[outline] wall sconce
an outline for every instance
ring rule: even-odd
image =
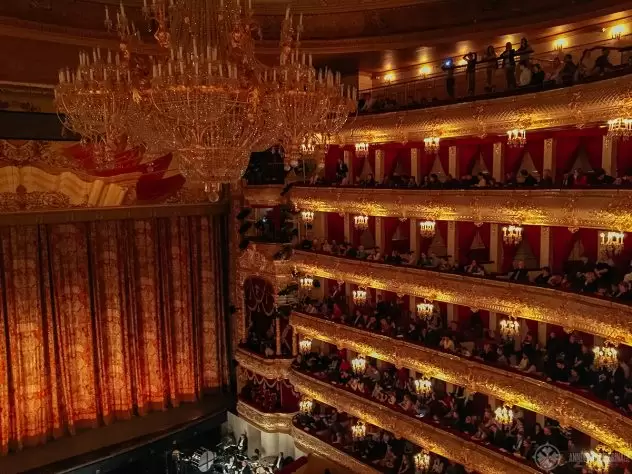
[[[554,49],[561,53],[564,49],[568,47],[568,40],[565,38],[557,38],[553,43],[553,45]]]
[[[390,83],[394,81],[395,79],[395,74],[391,72],[385,74],[383,79],[384,79],[385,82]]]
[[[610,29],[610,33],[611,39],[616,40],[620,40],[622,36],[626,34],[626,29],[625,25],[620,24],[614,26]]]
[[[424,78],[432,72],[432,67],[429,65],[423,65],[419,70],[419,75],[423,78]]]

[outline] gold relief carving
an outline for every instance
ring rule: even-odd
[[[394,200],[392,190],[378,189],[295,187],[290,191],[291,199],[295,206],[317,212],[330,212],[438,220],[501,223],[513,223],[527,225],[575,227],[602,229],[614,229],[624,232],[632,232],[632,191],[627,189],[605,190],[506,190],[484,191],[473,190],[461,191],[406,190],[399,193]]]
[[[431,271],[407,267],[398,267],[295,250],[292,260],[298,270],[314,276],[343,281],[363,286],[459,305],[479,308],[485,310],[557,325],[601,337],[632,346],[632,307],[602,299],[575,294],[570,294],[550,289],[466,276]]]
[[[342,144],[347,144],[359,142],[380,143],[397,140],[403,134],[411,141],[417,141],[433,135],[437,120],[441,122],[441,138],[477,135],[481,135],[481,122],[485,125],[484,132],[489,135],[494,134],[504,135],[511,124],[519,122],[529,116],[531,130],[567,126],[581,126],[592,123],[603,123],[615,116],[619,116],[621,108],[626,106],[627,91],[632,83],[632,76],[621,77],[559,89],[511,97],[478,101],[473,111],[471,103],[455,104],[442,107],[359,116],[347,124],[340,133],[337,141]]]
[[[242,401],[238,401],[237,406],[237,412],[239,416],[258,428],[269,433],[290,433],[292,428],[292,420],[296,413],[270,413],[262,412]]]
[[[247,205],[250,206],[254,206],[273,207],[287,202],[288,200],[287,196],[281,196],[281,193],[284,187],[283,185],[258,185],[256,186],[244,186],[244,191],[243,195]]]
[[[295,444],[301,451],[315,455],[333,461],[352,472],[359,474],[381,474],[381,472],[362,462],[342,451],[297,427],[292,424],[291,431],[291,435]]]
[[[41,192],[39,191],[27,192],[24,186],[19,185],[14,193],[6,192],[0,192],[0,212],[15,212],[39,210],[45,210],[66,209],[72,207],[88,207],[87,196],[83,202],[78,204],[72,203],[70,197],[60,192]]]
[[[301,313],[292,312],[290,322],[298,333],[387,362],[419,372],[425,375],[467,388],[473,392],[480,392],[558,420],[562,425],[574,427],[629,457],[632,453],[632,419],[585,398],[545,382],[485,365],[480,363],[413,344],[334,323]],[[300,389],[289,376],[296,390]]]
[[[439,428],[398,412],[378,403],[337,388],[327,383],[291,370],[288,378],[296,390],[312,398],[376,426],[389,431],[426,449],[479,472],[490,474],[523,473],[537,473],[540,472],[510,457],[488,449],[484,446],[454,435]]]
[[[272,380],[278,380],[285,379],[292,362],[292,359],[274,359],[264,358],[240,348],[235,352],[235,359],[239,364],[243,368]]]

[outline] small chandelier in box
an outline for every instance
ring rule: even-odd
[[[586,461],[586,466],[590,472],[597,474],[605,474],[609,472],[612,451],[608,448],[602,445],[599,445],[593,450],[583,453]]]
[[[314,220],[314,212],[312,211],[304,210],[300,212],[301,219],[302,221],[307,224],[312,224]]]
[[[301,156],[310,156],[314,154],[316,148],[316,144],[314,139],[307,137],[305,137],[299,148]]]
[[[421,237],[424,238],[433,238],[435,234],[436,230],[436,222],[434,221],[423,221],[419,223],[420,233]]]
[[[502,407],[497,407],[495,411],[495,418],[501,425],[505,426],[509,426],[513,423],[514,415],[513,408],[507,405],[503,405]]]
[[[603,346],[604,347],[598,346],[593,347],[593,351],[595,356],[594,361],[595,367],[611,371],[616,369],[619,365],[618,354],[618,350],[615,344],[611,342],[606,341]]]
[[[357,230],[364,230],[368,229],[368,216],[364,215],[356,215],[358,216],[354,216],[354,225]]]
[[[366,432],[366,425],[361,421],[359,421],[351,427],[352,436],[353,440],[357,441],[362,440],[365,438]]]
[[[511,226],[506,226],[502,227],[503,237],[503,242],[508,245],[518,245],[522,240],[523,227],[519,226],[509,225]]]
[[[431,394],[433,390],[432,388],[432,384],[431,380],[425,377],[420,378],[415,380],[414,385],[415,392],[419,395],[427,397]]]
[[[428,138],[424,138],[424,149],[427,154],[434,154],[438,153],[439,149],[440,138],[438,137],[426,137]]]
[[[418,472],[423,472],[427,471],[430,467],[430,455],[427,451],[423,451],[418,453],[414,456],[414,461],[415,467]]]
[[[616,139],[620,138],[625,141],[629,139],[632,134],[632,119],[624,118],[615,118],[607,122],[608,128],[607,136],[611,138]]]
[[[512,317],[508,319],[504,319],[500,321],[500,332],[503,339],[508,340],[514,340],[520,333],[520,322]]]
[[[625,233],[620,232],[609,231],[600,233],[601,245],[606,251],[615,255],[620,254],[624,247],[624,243]]]
[[[351,364],[353,372],[355,375],[360,376],[364,375],[366,368],[366,359],[362,356],[358,355],[356,358],[352,359]]]
[[[304,398],[299,401],[299,410],[301,413],[308,414],[308,415],[312,413],[313,407],[313,401],[310,399]]]
[[[526,130],[522,129],[515,129],[507,131],[508,140],[507,141],[508,146],[513,147],[524,147],[526,143]]]
[[[307,354],[311,353],[312,347],[312,340],[310,339],[302,339],[299,343],[299,351],[303,354]]]
[[[299,284],[301,288],[302,289],[307,290],[311,290],[313,287],[314,281],[312,277],[308,276],[303,276],[299,278]]]
[[[352,294],[352,298],[355,305],[360,306],[365,305],[367,301],[367,293],[366,289],[362,288],[358,288],[358,289],[353,291]]]
[[[417,313],[420,318],[425,319],[429,318],[432,316],[434,309],[434,305],[431,301],[425,300],[424,301],[417,304]]]
[[[355,152],[358,157],[366,157],[368,154],[369,148],[369,144],[365,142],[360,142],[362,143],[356,143],[355,146]]]

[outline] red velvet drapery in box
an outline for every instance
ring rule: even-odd
[[[330,145],[327,150],[325,158],[325,179],[329,181],[333,181],[336,176],[336,170],[337,164],[339,159],[342,159],[344,155],[343,150],[340,146],[336,145]]]
[[[563,174],[573,171],[575,163],[581,153],[585,153],[588,160],[589,164],[593,169],[601,167],[602,159],[602,138],[605,133],[605,129],[584,129],[580,130],[566,130],[555,134],[556,181],[561,181]],[[583,171],[588,172],[585,168]]]
[[[245,279],[244,286],[244,297],[245,309],[248,321],[253,323],[255,332],[260,335],[264,335],[274,322],[273,316],[275,312],[275,298],[274,289],[271,283],[259,277]]]
[[[594,229],[580,229],[576,232],[572,233],[565,227],[551,227],[551,237],[552,245],[551,249],[552,255],[551,259],[553,272],[563,272],[565,264],[570,258],[573,248],[577,246],[578,250],[583,250],[583,255],[589,258],[590,261],[595,262],[597,258],[598,250],[598,231]]]
[[[221,219],[206,217],[173,218],[5,227],[0,230],[0,319],[0,452],[41,443],[48,439],[115,419],[129,419],[135,410],[141,414],[195,400],[207,389],[217,389],[227,381],[223,306],[220,252],[224,225]]]
[[[326,213],[327,225],[327,234],[326,238],[330,243],[334,241],[339,244],[345,241],[344,217],[337,213]]]

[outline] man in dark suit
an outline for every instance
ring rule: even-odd
[[[528,270],[525,268],[523,260],[518,260],[515,267],[511,272],[509,272],[508,276],[509,281],[518,282],[529,282]]]

